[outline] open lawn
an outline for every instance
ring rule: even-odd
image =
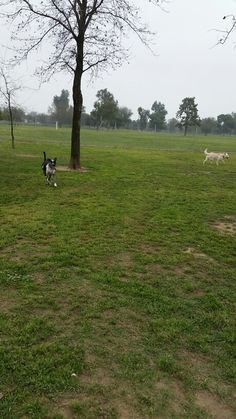
[[[81,418],[132,419],[155,418],[235,418],[235,316],[236,237],[236,137],[186,137],[142,132],[85,130],[82,134],[82,165],[88,170],[81,173],[62,170],[70,159],[70,130],[36,127],[16,127],[16,149],[12,150],[7,126],[0,126],[0,181],[1,185],[0,234],[0,415],[1,419],[31,418],[44,419]],[[58,156],[57,188],[46,186],[41,171],[42,153],[44,149],[49,156]],[[228,151],[231,158],[224,164],[202,164],[206,146],[211,151]]]

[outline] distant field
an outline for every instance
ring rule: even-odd
[[[82,131],[81,162],[87,171],[83,173],[59,170],[57,174],[58,189],[46,186],[41,172],[42,152],[58,157],[58,165],[66,168],[70,152],[70,130],[38,127],[16,127],[16,148],[12,151],[8,127],[0,125],[0,184],[1,188],[0,229],[0,417],[8,419],[24,418],[51,419],[74,418],[140,419],[147,418],[210,418],[229,419],[235,417],[235,301],[236,249],[236,137],[200,136],[184,136],[130,131],[106,131],[86,130]],[[209,163],[203,166],[203,151],[206,147],[210,150],[230,152],[230,160],[218,166]]]

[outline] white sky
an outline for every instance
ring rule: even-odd
[[[226,23],[222,19],[224,15],[236,14],[236,0],[170,0],[166,6],[167,13],[149,4],[148,0],[136,0],[135,4],[140,5],[142,9],[143,20],[147,22],[152,30],[156,32],[154,48],[157,56],[152,55],[135,37],[130,41],[131,47],[131,56],[130,63],[124,63],[120,69],[103,74],[102,78],[89,82],[89,78],[85,76],[83,82],[83,90],[84,104],[88,113],[92,110],[97,91],[106,88],[112,93],[121,106],[126,106],[134,112],[132,118],[137,118],[137,108],[141,106],[146,109],[150,109],[155,100],[163,102],[168,112],[167,119],[174,117],[183,98],[187,96],[196,96],[200,117],[216,116],[222,113],[236,112],[236,103],[234,93],[236,66],[235,33],[226,45],[215,46],[220,35],[214,29],[225,29]],[[31,90],[27,89],[20,92],[17,98],[18,104],[22,106],[28,111],[47,112],[54,95],[59,95],[62,89],[68,89],[71,94],[71,78],[64,73],[57,76],[39,89]],[[37,81],[29,77],[32,73],[32,60],[24,66],[23,70],[14,70],[14,76],[22,76],[21,85],[37,87]],[[2,45],[9,43],[9,35],[7,29],[1,26],[0,53],[1,58],[9,54]],[[40,55],[33,59],[40,64]]]

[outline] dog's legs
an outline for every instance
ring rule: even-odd
[[[57,184],[54,179],[54,175],[52,175],[52,180],[54,188],[55,187],[57,187]]]
[[[57,184],[54,179],[54,175],[48,175],[48,183],[50,186],[54,185],[52,186],[57,187]]]

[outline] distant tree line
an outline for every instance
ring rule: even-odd
[[[92,111],[89,113],[83,108],[81,120],[82,127],[113,129],[117,129],[121,128],[143,130],[158,131],[179,132],[183,131],[185,135],[189,132],[191,133],[196,132],[204,134],[236,135],[236,111],[229,114],[221,114],[216,117],[218,118],[210,117],[199,119],[197,106],[195,103],[195,98],[184,98],[176,114],[176,118],[166,119],[167,111],[164,104],[155,100],[150,109],[145,109],[139,106],[137,110],[138,114],[138,119],[132,119],[132,112],[127,106],[120,107],[117,100],[114,97],[107,89],[102,89],[97,92],[96,97]],[[26,123],[34,125],[46,125],[57,124],[59,128],[63,126],[71,126],[73,112],[73,108],[69,102],[69,91],[63,89],[60,95],[53,97],[52,105],[48,108],[48,113],[26,112],[20,107],[13,106],[12,109],[14,123]],[[0,122],[6,121],[10,120],[9,110],[7,106],[0,106]]]

